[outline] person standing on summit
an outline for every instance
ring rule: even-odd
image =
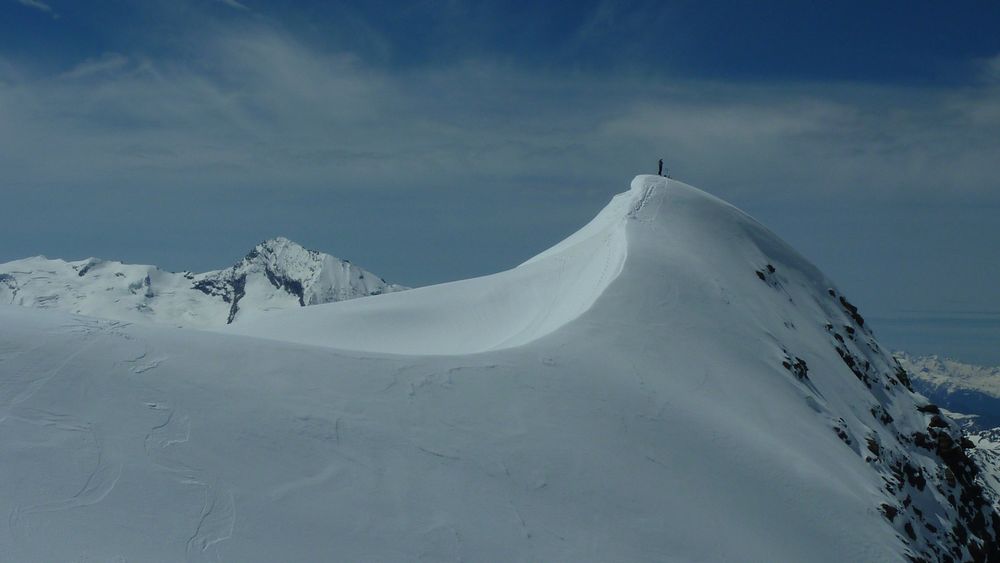
[[[659,176],[663,176],[663,158],[659,159],[658,168],[658,174]]]

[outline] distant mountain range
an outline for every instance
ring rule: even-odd
[[[306,249],[282,236],[260,243],[230,268],[202,273],[173,273],[148,265],[137,265],[93,258],[71,262],[39,256],[0,264],[0,303],[51,309],[127,321],[141,321],[200,328],[221,326],[240,321],[264,311],[291,308],[352,299],[406,289],[349,262],[327,254]]]
[[[952,411],[968,415],[964,420],[966,426],[976,430],[986,430],[1000,427],[1000,367],[979,366],[933,355],[929,356],[912,356],[902,352],[896,352],[895,357],[910,374],[915,388],[934,402]]]

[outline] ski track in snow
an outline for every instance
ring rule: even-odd
[[[236,512],[235,497],[231,490],[217,477],[209,475],[204,471],[177,460],[177,449],[190,441],[192,432],[190,417],[163,403],[146,402],[147,409],[167,412],[163,422],[151,428],[144,438],[144,446],[147,458],[155,465],[174,475],[179,484],[203,488],[205,500],[193,532],[185,544],[185,552],[188,560],[201,560],[210,557],[209,549],[216,544],[232,537],[235,526]]]
[[[268,495],[272,500],[280,500],[292,493],[305,488],[319,486],[327,482],[338,474],[343,467],[343,463],[339,461],[334,461],[315,474],[286,482],[276,486],[271,489]]]
[[[56,431],[85,433],[96,460],[80,489],[70,497],[27,505],[15,505],[8,514],[8,528],[12,540],[41,539],[31,536],[32,519],[41,515],[87,507],[101,502],[113,491],[121,476],[124,464],[108,459],[116,453],[105,445],[105,441],[92,423],[73,415],[26,406],[43,388],[104,337],[133,339],[125,330],[131,323],[82,317],[57,327],[57,331],[82,337],[83,343],[41,376],[27,382],[0,410],[0,423],[8,419],[49,428]],[[211,547],[231,537],[235,526],[235,496],[221,481],[177,460],[172,454],[176,447],[188,442],[191,436],[190,418],[161,402],[149,401],[144,405],[149,409],[166,411],[166,418],[146,434],[143,443],[147,458],[156,466],[176,475],[177,483],[203,488],[205,501],[185,547],[187,561],[215,559]],[[169,358],[164,356],[148,359],[150,351],[147,345],[131,359],[114,361],[112,365],[124,365],[132,373],[138,375],[157,368]],[[28,355],[45,347],[41,345],[30,349],[15,350],[0,356],[0,361]],[[43,362],[48,359],[43,357],[36,361]]]
[[[106,334],[119,335],[124,323],[97,319],[79,318],[76,322],[58,327],[65,332],[82,335],[85,342],[44,375],[29,382],[22,391],[16,394],[4,408],[0,420],[0,424],[9,418],[30,424],[39,425],[66,432],[82,432],[88,435],[96,456],[96,462],[81,488],[69,498],[23,506],[14,506],[9,513],[8,523],[12,538],[26,537],[30,534],[26,518],[34,514],[63,511],[93,505],[103,500],[113,490],[121,475],[123,464],[109,462],[102,439],[92,424],[75,416],[21,405],[29,401],[75,360],[98,342],[98,337]]]
[[[132,369],[133,373],[140,374],[150,370],[154,369],[168,359],[165,356],[160,358],[155,358],[148,362],[141,365],[135,365]]]
[[[382,473],[380,469],[352,455],[342,442],[342,435],[343,417],[339,416],[334,419],[333,430],[333,458],[318,471],[312,474],[288,480],[270,488],[267,495],[272,501],[279,501],[303,489],[322,486],[349,468],[347,464],[356,465],[364,469],[368,474],[377,474]]]
[[[54,368],[48,371],[43,375],[28,382],[22,390],[13,396],[6,406],[2,415],[0,413],[0,423],[4,420],[11,409],[29,400],[41,389],[54,378],[79,355],[83,353],[93,345],[94,341],[86,341]]]
[[[197,526],[193,534],[186,543],[186,555],[189,560],[200,560],[209,556],[208,550],[214,545],[232,537],[234,531],[236,516],[235,499],[233,493],[222,486],[217,482],[210,484],[203,482],[195,482],[205,489],[205,504],[201,512]]]
[[[9,411],[9,417],[16,420],[33,424],[53,427],[58,430],[74,432],[92,432],[91,425],[73,416],[51,412],[39,409],[24,407],[15,407]]]
[[[14,506],[9,516],[9,527],[13,538],[20,536],[26,537],[30,536],[30,529],[24,519],[34,514],[64,511],[93,505],[99,503],[111,493],[121,476],[123,465],[119,463],[109,463],[103,448],[100,439],[93,429],[84,429],[93,436],[97,453],[97,461],[81,489],[69,498],[25,506]]]
[[[663,203],[662,198],[657,198],[655,209],[649,213],[643,213],[644,209],[647,205],[656,191],[658,182],[647,180],[641,195],[634,204],[628,214],[629,219],[637,220],[648,223],[653,221],[658,214],[660,207]],[[646,218],[641,217],[645,214]]]

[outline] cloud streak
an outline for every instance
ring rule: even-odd
[[[15,0],[20,4],[24,6],[48,13],[54,17],[57,17],[57,15],[51,7],[47,4],[41,0]]]
[[[225,5],[235,9],[244,10],[250,10],[247,6],[237,0],[216,0]]]
[[[889,88],[847,84],[723,84],[622,75],[614,78],[576,73],[540,73],[476,61],[430,70],[390,73],[369,67],[349,54],[318,52],[278,33],[257,31],[224,34],[208,43],[200,63],[158,61],[111,54],[85,61],[57,76],[25,78],[31,72],[8,72],[0,85],[1,181],[7,185],[111,185],[130,181],[168,190],[194,183],[206,186],[248,186],[279,183],[300,189],[353,190],[382,186],[402,169],[417,188],[454,187],[475,176],[483,187],[524,186],[535,180],[568,177],[586,184],[619,184],[622,176],[648,169],[662,153],[678,175],[725,192],[758,193],[765,197],[794,193],[814,199],[864,197],[932,198],[943,190],[969,198],[993,197],[996,187],[993,164],[1000,159],[1000,89],[994,82],[948,90]]]

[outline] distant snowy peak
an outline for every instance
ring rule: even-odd
[[[933,355],[929,356],[911,356],[901,351],[894,354],[898,361],[920,382],[929,387],[951,393],[959,391],[971,391],[985,394],[995,398],[1000,398],[1000,367],[979,366]]]
[[[965,428],[972,430],[988,430],[1000,426],[1000,367],[979,366],[933,355],[929,356],[912,356],[902,352],[895,352],[896,359],[912,376],[912,380],[916,389],[934,402],[954,412],[959,412],[966,416],[960,421]]]
[[[327,254],[307,249],[283,236],[261,242],[230,269],[207,273],[195,278],[193,287],[206,294],[218,296],[231,305],[227,318],[227,324],[262,311],[326,303],[403,290],[405,287],[388,283],[382,278],[349,262]]]
[[[59,309],[95,316],[131,321],[155,322],[196,327],[220,326],[238,321],[264,311],[340,301],[406,289],[339,258],[305,248],[283,236],[261,242],[242,259],[230,268],[198,274],[166,272],[154,266],[128,264],[91,258],[72,262],[47,259],[41,256],[0,264],[0,302],[23,306]]]
[[[276,287],[280,287],[298,297],[300,306],[320,304],[403,290],[404,286],[389,283],[383,278],[353,264],[349,261],[305,248],[283,237],[278,237],[258,244],[247,256],[233,267],[233,272],[243,275],[262,273]]]

